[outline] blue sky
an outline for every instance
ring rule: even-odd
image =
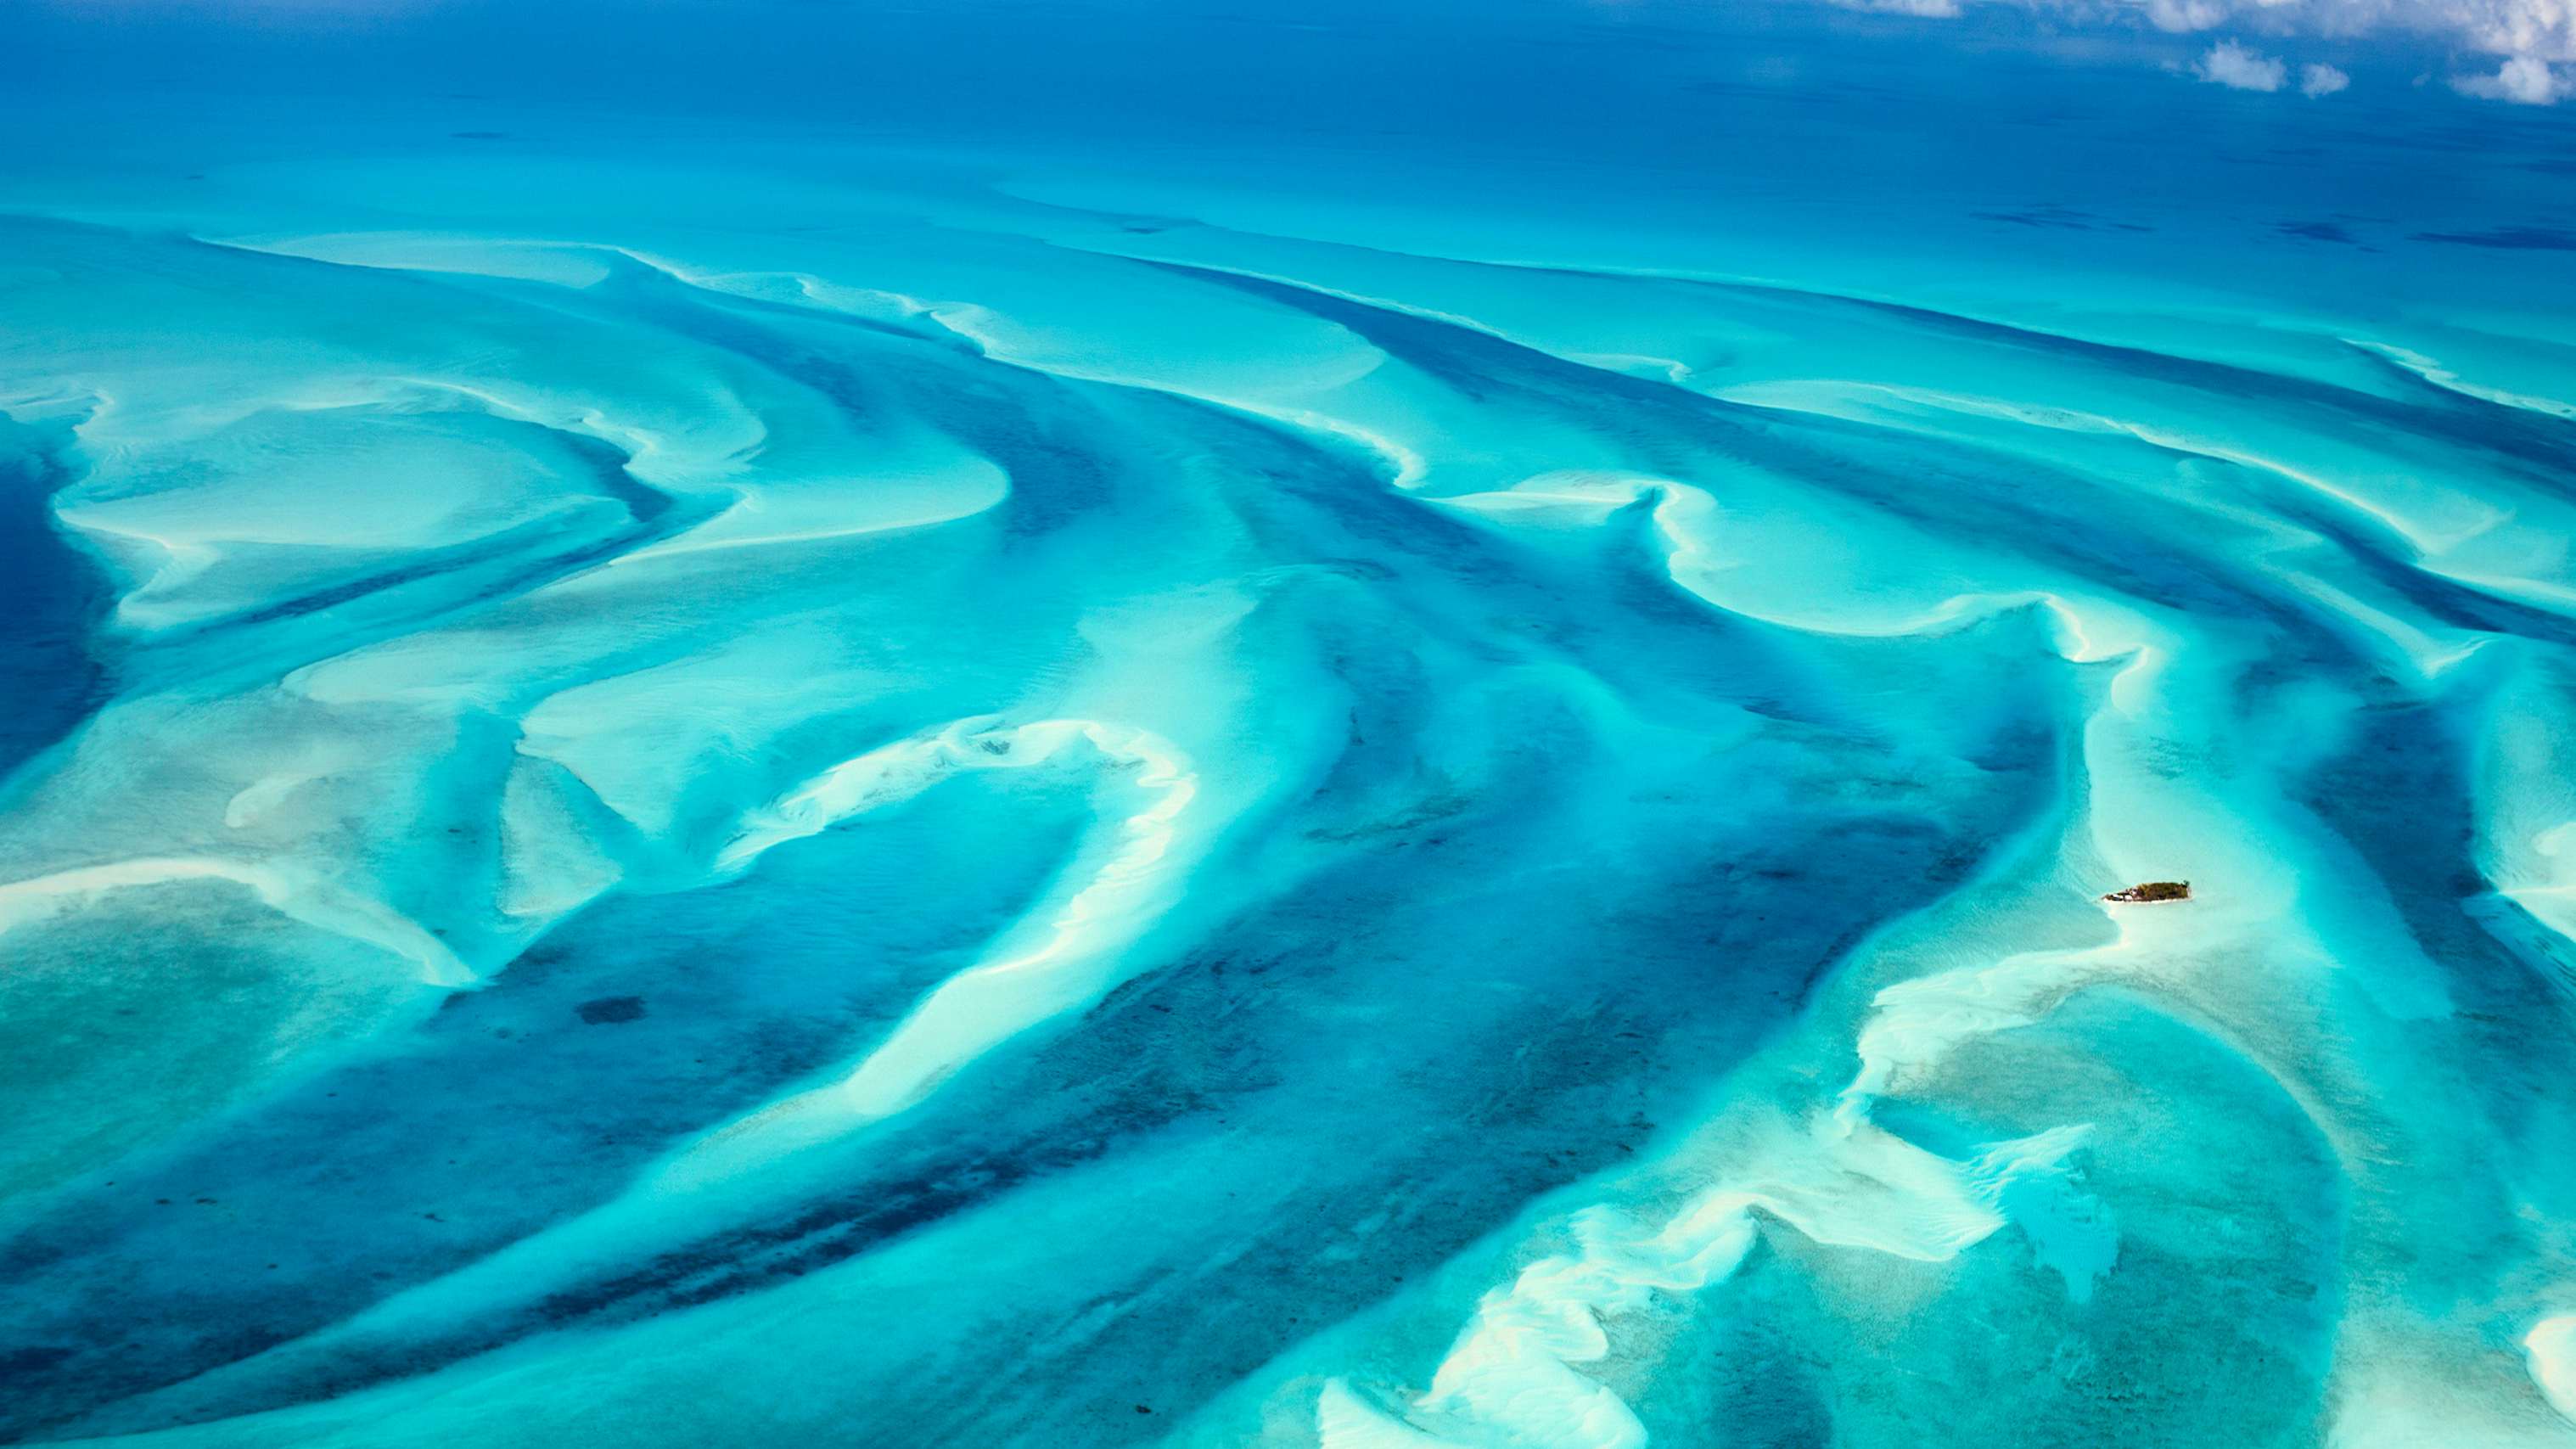
[[[1969,8],[2025,10],[2072,35],[2211,37],[2186,72],[2210,83],[2270,93],[2291,89],[2316,99],[2344,90],[2351,76],[2335,59],[2359,51],[2389,49],[2437,61],[2426,73],[2465,95],[2525,104],[2554,104],[2576,90],[2576,7],[2567,0],[1841,0],[1851,8],[1940,19],[1959,18]]]
[[[1402,25],[1446,14],[1465,21],[1494,10],[1701,11],[1718,24],[1799,24],[1769,16],[1814,7],[1870,29],[1938,42],[1938,28],[1984,44],[2001,37],[2085,62],[2125,61],[2193,81],[2317,101],[2370,85],[2439,89],[2502,103],[2552,105],[2576,95],[2576,0],[1757,0],[1710,0],[1678,6],[1647,0],[1562,0],[1552,5],[1349,7],[1314,5],[1234,17],[1246,25],[1371,21]],[[1006,21],[1069,7],[968,0],[931,6],[831,2],[720,5],[711,0],[654,0],[614,7],[583,3],[507,7],[467,0],[36,0],[12,8],[37,37],[136,37],[147,32],[211,30],[264,40],[409,35],[494,26],[541,32],[570,21],[600,29],[823,27],[923,14]],[[1124,3],[1081,7],[1106,16],[1144,16],[1176,7]]]

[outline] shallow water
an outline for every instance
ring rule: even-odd
[[[740,31],[658,13],[615,33],[625,91],[526,61],[599,18],[567,7],[499,49],[484,10],[251,43],[163,17],[106,40],[49,11],[8,22],[61,57],[114,53],[143,79],[95,92],[44,74],[7,103],[35,146],[0,169],[0,942],[0,1440],[198,1445],[1547,1445],[2576,1445],[2576,846],[2576,277],[2545,239],[2576,214],[2566,120],[2419,94],[2300,106],[2031,57],[2018,30],[1908,52],[1801,15],[1528,7],[1392,23],[1033,9],[945,17],[761,11]],[[2186,878],[2189,903],[2117,907],[2104,891]],[[1380,101],[1288,113],[1274,88]],[[821,84],[861,53],[883,86]]]

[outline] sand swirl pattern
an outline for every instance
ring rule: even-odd
[[[2324,312],[2287,299],[2076,308],[1981,292],[1458,246],[1363,210],[1299,231],[1210,189],[1198,216],[952,162],[853,158],[837,190],[744,179],[722,209],[651,160],[544,161],[478,192],[426,154],[353,175],[246,158],[186,224],[65,205],[0,214],[0,530],[43,607],[9,645],[21,703],[1,742],[0,1440],[175,1446],[848,1444],[1523,1449],[1789,1444],[2554,1445],[2576,1442],[2576,361],[2495,318]],[[2105,892],[2187,879],[2188,903],[2118,905]]]

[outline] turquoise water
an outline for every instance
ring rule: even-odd
[[[2330,103],[2232,93],[2047,51],[2016,21],[1878,30],[1807,10],[1519,7],[1395,18],[1067,8],[441,11],[312,29],[28,10],[0,32],[50,60],[2,103],[27,144],[0,171],[0,1132],[0,1440],[188,1446],[957,1445],[1540,1449],[1805,1445],[2532,1446],[2576,1444],[2576,209],[2572,122],[2406,88],[2401,56]],[[2105,891],[2172,878],[2189,903],[2113,906]]]

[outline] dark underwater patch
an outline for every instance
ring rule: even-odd
[[[58,741],[104,702],[107,676],[91,645],[92,630],[113,604],[107,581],[91,559],[63,535],[53,516],[50,499],[71,477],[39,430],[0,419],[0,622],[0,736],[0,782],[27,760]]]
[[[2470,232],[2415,232],[2410,239],[2441,244],[2492,249],[2576,251],[2576,231],[2540,226],[2517,226]]]

